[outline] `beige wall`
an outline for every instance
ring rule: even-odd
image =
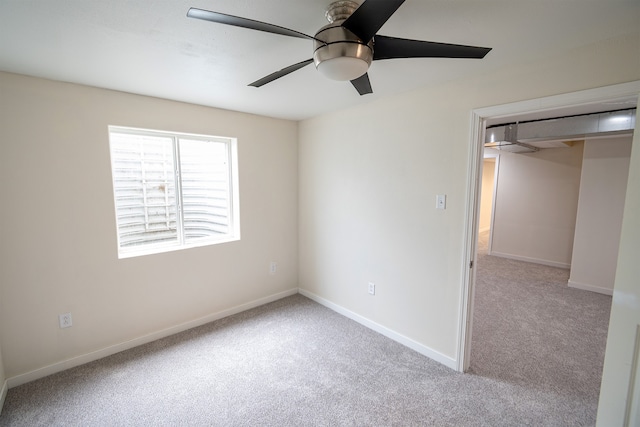
[[[626,137],[589,140],[585,142],[578,207],[569,282],[569,286],[607,294],[611,294],[614,286],[615,275],[625,199],[631,149],[631,136]]]
[[[411,341],[426,354],[443,356],[440,360],[451,366],[456,365],[463,269],[464,230],[469,156],[470,112],[474,109],[640,79],[640,34],[636,33],[567,52],[563,56],[542,58],[498,71],[364,104],[350,109],[303,121],[300,125],[299,148],[300,195],[299,200],[299,280],[303,291]],[[447,194],[447,210],[435,210],[436,194]],[[367,281],[376,282],[376,296],[367,295]],[[375,83],[374,69],[370,76]]]
[[[491,228],[491,218],[493,203],[494,189],[496,162],[496,158],[490,158],[488,159],[484,159],[483,166],[481,188],[481,198],[480,209],[479,230],[480,232],[487,231]]]
[[[537,152],[520,154],[510,153],[502,154],[500,158],[498,183],[496,197],[494,227],[492,231],[491,255],[500,256],[567,268],[570,267],[580,183],[583,144],[579,143],[570,148],[543,149]]]
[[[174,327],[254,302],[260,302],[297,290],[297,123],[80,86],[0,73],[0,128],[2,136],[0,163],[0,231],[2,238],[0,249],[0,335],[6,375],[10,378],[55,364],[57,369],[69,365],[69,358],[78,362],[119,349],[130,340],[165,331],[176,331]],[[240,185],[241,240],[237,242],[118,260],[107,126],[115,125],[234,137],[238,138]],[[73,328],[59,329],[58,314],[72,312]],[[269,276],[269,261],[278,262],[278,273]]]

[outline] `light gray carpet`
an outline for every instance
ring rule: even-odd
[[[482,256],[479,269],[495,268],[496,289],[479,274],[472,356],[472,374],[459,374],[307,299],[300,294],[82,366],[9,390],[0,421],[0,426],[476,426],[562,426],[594,424],[610,298],[582,291],[567,290],[565,272]],[[530,273],[535,279],[525,279]]]
[[[509,385],[513,398],[510,403],[529,408],[529,414],[538,414],[524,420],[526,425],[595,425],[611,304],[610,296],[569,288],[567,284],[569,270],[495,257],[487,255],[488,232],[480,235],[472,344],[471,373]]]

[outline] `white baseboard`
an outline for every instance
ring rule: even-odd
[[[488,255],[504,258],[533,263],[538,264],[554,267],[566,269],[570,269],[571,265],[570,264],[553,261],[522,256],[492,251]]]
[[[181,332],[260,306],[298,293],[298,289],[294,288],[289,290],[268,296],[224,310],[165,329],[95,351],[68,359],[22,374],[9,378],[5,383],[10,388],[45,377],[52,374],[97,360],[114,354],[129,349]]]
[[[613,295],[613,289],[607,288],[586,284],[580,283],[570,280],[568,282],[568,287],[578,289],[585,290],[611,296]]]
[[[5,380],[2,385],[2,389],[0,391],[0,414],[2,413],[2,409],[3,409],[8,389],[8,381]]]
[[[313,293],[303,289],[299,289],[300,294],[344,316],[361,324],[366,327],[387,337],[409,348],[452,369],[457,370],[457,361],[453,358],[449,357],[411,339],[379,324],[371,320],[357,314],[343,307],[333,303]]]

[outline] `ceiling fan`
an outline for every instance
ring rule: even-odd
[[[322,28],[313,36],[279,26],[259,21],[191,7],[187,13],[188,17],[276,34],[313,40],[314,44],[313,58],[292,65],[275,72],[252,83],[248,86],[260,87],[314,62],[319,72],[331,79],[351,82],[361,96],[373,92],[367,72],[372,61],[385,59],[408,58],[464,58],[481,59],[492,49],[489,48],[405,39],[375,34],[406,0],[366,0],[359,4],[354,1],[337,1],[330,4],[326,12],[326,17],[330,23]]]

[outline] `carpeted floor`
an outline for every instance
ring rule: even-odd
[[[532,399],[520,399],[516,404],[531,407],[530,413],[539,412],[538,419],[531,418],[526,425],[595,425],[597,409],[612,297],[567,287],[569,270],[495,257],[487,255],[488,233],[482,233],[479,240],[478,267],[475,292],[470,373],[487,379],[493,378],[516,389],[525,388]]]
[[[219,321],[26,384],[9,390],[0,421],[1,426],[420,426],[581,426],[594,424],[611,297],[566,288],[566,271],[480,255],[474,322],[471,373],[459,374],[300,295],[293,296]]]

